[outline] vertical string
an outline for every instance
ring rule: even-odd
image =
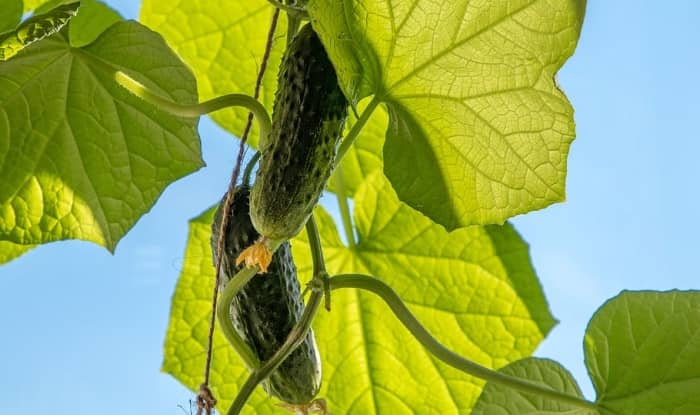
[[[237,181],[245,152],[245,145],[253,122],[253,113],[250,111],[241,139],[236,162],[230,180],[224,204],[224,212],[220,226],[220,230],[216,248],[217,252],[217,260],[215,266],[215,280],[212,298],[212,309],[208,335],[208,342],[204,375],[204,381],[201,386],[197,399],[199,415],[204,410],[208,415],[216,404],[216,400],[209,388],[210,374],[213,346],[213,336],[215,325],[217,303],[220,280],[220,271],[224,252],[225,234],[224,230],[228,227],[229,214]],[[265,49],[257,76],[254,94],[255,100],[259,97],[261,86],[271,51],[280,11],[275,7],[267,37]]]

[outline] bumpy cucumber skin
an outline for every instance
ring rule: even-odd
[[[267,273],[256,276],[246,284],[236,296],[232,304],[230,313],[234,328],[262,362],[268,360],[281,346],[294,325],[301,317],[304,305],[289,242],[284,242],[274,254]],[[263,384],[266,391],[271,395],[289,404],[307,404],[318,394],[321,383],[321,362],[313,332],[311,329],[302,344],[288,356]],[[251,245],[259,237],[250,220],[249,211],[249,188],[241,186],[236,191],[230,212],[222,263],[222,284],[228,282],[243,266],[235,267],[235,260],[243,249]],[[222,216],[224,200],[222,200],[213,222],[211,244],[216,264],[216,248]]]
[[[317,35],[308,23],[299,32],[289,46],[282,61],[278,77],[278,87],[275,99],[271,133],[261,148],[262,156],[255,184],[251,193],[251,219],[258,232],[272,240],[287,240],[300,232],[316,204],[330,176],[339,142],[347,115],[348,103],[338,84],[335,71]]]

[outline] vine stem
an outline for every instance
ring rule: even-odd
[[[311,327],[312,322],[319,308],[324,296],[324,289],[318,284],[328,282],[318,231],[312,215],[307,222],[306,226],[311,248],[313,268],[312,292],[300,319],[291,330],[281,347],[275,353],[272,357],[253,371],[239,391],[226,415],[239,415],[255,388],[263,381],[303,342]]]
[[[356,243],[352,220],[349,208],[345,186],[341,177],[342,171],[342,166],[338,165],[334,175],[335,179],[335,191],[346,237],[349,246],[352,247],[356,246]]]
[[[254,353],[241,337],[236,332],[231,319],[230,309],[233,301],[236,295],[258,272],[260,268],[256,267],[244,267],[225,285],[216,309],[217,318],[222,332],[227,340],[241,356],[245,364],[252,370],[260,366],[260,361]],[[269,247],[271,251],[274,254],[281,243],[277,243]]]
[[[238,272],[226,285],[217,306],[216,313],[220,328],[226,339],[242,358],[247,367],[252,370],[260,365],[260,361],[250,348],[236,332],[231,319],[230,308],[235,296],[238,292],[244,286],[258,273],[258,267],[251,267],[245,268]]]
[[[252,175],[252,171],[255,165],[261,157],[261,152],[257,151],[249,161],[244,171],[243,180],[243,184],[247,186],[251,184],[250,183]]]
[[[301,16],[300,12],[291,11],[288,9],[286,9],[287,15],[287,25],[288,23],[287,30],[286,41],[288,47],[292,42],[294,37],[298,31],[301,23]]]
[[[370,102],[339,146],[334,164],[335,164],[335,191],[346,237],[349,246],[354,247],[357,243],[355,237],[351,214],[348,205],[346,189],[340,176],[342,171],[341,161],[351,146],[352,146],[374,111],[381,101],[375,96]]]
[[[260,126],[260,141],[264,140],[267,136],[271,128],[271,119],[266,109],[257,99],[257,93],[255,97],[244,94],[229,94],[214,98],[197,104],[189,105],[177,103],[162,97],[151,90],[122,71],[117,71],[114,76],[115,81],[130,92],[138,97],[162,110],[178,116],[189,118],[196,117],[230,107],[244,107],[251,111],[255,116]]]
[[[312,213],[306,224],[307,238],[308,236],[312,259],[312,263],[313,277],[315,278],[320,274],[326,274],[326,269],[322,249],[318,228]]]
[[[375,96],[372,99],[348,134],[341,143],[338,149],[335,163],[337,167],[340,163],[340,162],[354,142],[374,111],[381,101]]]
[[[548,388],[525,379],[510,376],[482,366],[463,357],[448,349],[432,336],[420,323],[406,306],[396,292],[389,286],[380,280],[370,276],[358,274],[345,274],[335,276],[329,279],[331,290],[346,288],[355,288],[365,290],[376,294],[385,302],[400,321],[423,346],[433,355],[447,364],[461,371],[484,380],[495,383],[525,392],[541,396],[582,408],[593,410],[598,408],[595,404],[586,400]]]

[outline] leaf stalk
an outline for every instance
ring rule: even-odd
[[[249,186],[251,181],[252,175],[252,171],[258,161],[261,157],[261,152],[258,150],[248,162],[245,168],[243,178],[243,185]]]
[[[380,280],[370,276],[358,274],[342,274],[330,278],[329,281],[331,290],[346,288],[356,288],[371,292],[379,296],[389,307],[399,320],[410,332],[430,353],[447,364],[463,372],[487,381],[496,383],[528,393],[537,395],[578,407],[590,410],[597,410],[597,406],[593,403],[580,398],[557,391],[524,379],[507,375],[480,365],[465,358],[448,349],[432,336],[420,323],[407,307],[396,292],[389,286]]]
[[[375,96],[364,110],[355,124],[341,143],[338,149],[335,162],[335,165],[338,166],[349,149],[357,138],[372,114],[381,101]]]
[[[269,114],[265,108],[257,99],[245,94],[229,94],[221,96],[196,104],[189,105],[177,103],[162,97],[128,75],[121,71],[117,71],[114,75],[115,81],[130,92],[138,97],[164,111],[180,117],[193,118],[223,109],[231,107],[242,107],[247,109],[254,114],[256,120],[258,121],[260,129],[260,146],[264,142],[271,128],[271,119]]]
[[[348,245],[352,247],[356,246],[356,242],[355,238],[354,229],[348,203],[347,193],[341,176],[342,174],[342,166],[339,165],[334,173],[335,191],[337,200]]]

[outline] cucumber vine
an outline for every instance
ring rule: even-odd
[[[211,414],[218,402],[209,384],[215,340],[224,342],[238,354],[249,372],[227,411],[228,415],[240,414],[261,382],[269,394],[285,401],[278,406],[298,413],[329,412],[321,385],[320,359],[310,365],[312,391],[286,400],[269,387],[295,355],[318,357],[312,325],[323,303],[327,312],[320,319],[342,318],[338,306],[331,307],[331,293],[343,289],[386,306],[428,355],[459,371],[487,382],[471,409],[475,415],[490,414],[494,405],[509,415],[574,411],[602,415],[694,414],[700,412],[700,398],[691,391],[700,377],[700,350],[693,341],[700,331],[700,292],[624,292],[601,307],[591,320],[585,340],[586,363],[598,395],[594,402],[584,398],[572,376],[558,362],[526,357],[494,370],[467,358],[463,345],[443,344],[415,305],[410,289],[432,288],[410,279],[429,272],[469,272],[478,266],[488,278],[465,281],[476,293],[485,280],[509,291],[510,296],[489,299],[522,308],[504,317],[522,318],[515,341],[528,337],[526,346],[488,357],[525,357],[554,324],[528,258],[507,259],[514,253],[527,256],[527,246],[508,223],[501,228],[489,225],[563,200],[567,150],[574,136],[573,109],[553,78],[575,48],[584,15],[585,1],[519,2],[500,0],[490,6],[416,0],[409,8],[371,1],[260,0],[258,5],[226,4],[244,15],[236,24],[252,23],[240,33],[268,28],[252,94],[229,93],[232,88],[212,89],[214,98],[195,104],[196,79],[160,35],[135,22],[116,22],[114,14],[94,18],[100,7],[80,9],[79,3],[55,2],[27,20],[0,21],[12,30],[0,34],[0,110],[3,178],[0,241],[14,248],[71,238],[91,240],[112,249],[167,184],[202,166],[195,118],[236,106],[248,110],[235,162],[210,244],[214,265],[207,343],[196,356],[206,356],[196,412]],[[275,341],[251,342],[250,328],[233,319],[245,290],[265,281],[266,262],[276,250],[291,266],[294,285],[276,282],[294,302]],[[250,224],[260,238],[233,262],[224,243],[239,177],[250,189]],[[343,243],[322,209],[313,210],[330,174],[347,244]],[[268,112],[270,93],[261,94],[268,61],[280,57],[275,45],[285,46],[272,116]],[[150,125],[137,125],[140,136],[165,136],[161,148],[150,142],[134,151],[134,135],[114,108],[123,106]],[[354,167],[342,162],[350,152],[362,166],[360,150],[373,154],[371,169],[361,168],[361,186],[343,178]],[[310,283],[300,295],[289,240],[303,244],[301,256]],[[355,144],[384,117],[382,145],[369,151]],[[160,181],[134,180],[135,186],[114,188],[151,168],[168,173]],[[254,119],[259,131],[258,150],[243,167]],[[77,68],[91,75],[82,83],[55,77]],[[169,146],[177,146],[183,166],[150,153],[174,154]],[[113,128],[117,137],[106,145],[93,138]],[[415,233],[397,231],[382,240],[387,228],[411,224]],[[103,172],[104,161],[111,167],[128,165],[129,174]],[[349,107],[356,119],[345,137],[341,137]],[[88,179],[75,177],[75,148]],[[269,26],[262,27],[257,16],[261,10],[272,12]],[[458,286],[450,277],[437,282],[435,291]],[[465,385],[442,377],[448,394]],[[156,5],[148,14],[154,27],[163,20]],[[81,158],[89,151],[100,155],[99,163]],[[459,400],[451,396],[458,410],[477,394]],[[46,85],[66,85],[65,92],[47,91]],[[81,201],[86,181],[93,200]],[[440,303],[442,292],[430,292],[432,304]],[[665,364],[661,374],[640,370]],[[52,151],[24,152],[29,144]],[[282,12],[287,25],[278,32],[277,22]],[[680,334],[669,341],[664,334],[669,328]],[[655,401],[646,391],[664,388]],[[369,101],[359,115],[355,104],[365,99]],[[68,189],[68,196],[54,194],[57,187]],[[23,163],[6,164],[8,154]],[[395,285],[402,278],[417,287]],[[395,266],[400,277],[384,275]],[[211,212],[199,217],[211,224]],[[637,383],[623,380],[646,375]],[[294,238],[303,227],[306,238]],[[76,118],[86,125],[73,129]],[[438,245],[432,256],[423,252]],[[188,50],[178,51],[186,62]],[[216,324],[223,335],[215,339]],[[56,143],[70,142],[68,150]],[[436,36],[453,29],[451,36]],[[453,313],[474,311],[466,307]]]
[[[252,369],[252,373],[239,391],[227,414],[238,415],[257,385],[264,381],[304,339],[324,297],[324,293],[345,288],[365,290],[378,296],[386,303],[397,318],[430,353],[447,364],[465,373],[487,381],[585,409],[596,409],[595,404],[578,397],[566,394],[530,381],[498,372],[480,365],[446,348],[423,327],[396,293],[389,286],[372,276],[357,274],[344,274],[328,277],[317,227],[312,215],[306,225],[313,262],[313,272],[310,284],[311,292],[302,317],[289,334],[284,344],[272,358],[265,362],[260,362],[234,330],[228,313],[235,296],[259,271],[258,267],[246,267],[237,273],[225,287],[218,304],[216,314],[223,333],[229,342],[239,353],[247,366]],[[269,132],[270,117],[266,110],[253,98],[239,94],[233,94],[196,105],[179,105],[171,103],[122,74],[117,78],[120,84],[136,95],[165,111],[180,115],[202,114],[236,105],[245,107],[253,111],[261,125],[261,135]],[[337,163],[356,138],[378,104],[378,100],[372,100],[348,134],[343,140]],[[346,196],[340,185],[337,195],[348,241],[351,247],[355,244]],[[246,166],[244,177],[248,180],[258,158],[257,154]],[[270,246],[273,253],[277,246]]]

